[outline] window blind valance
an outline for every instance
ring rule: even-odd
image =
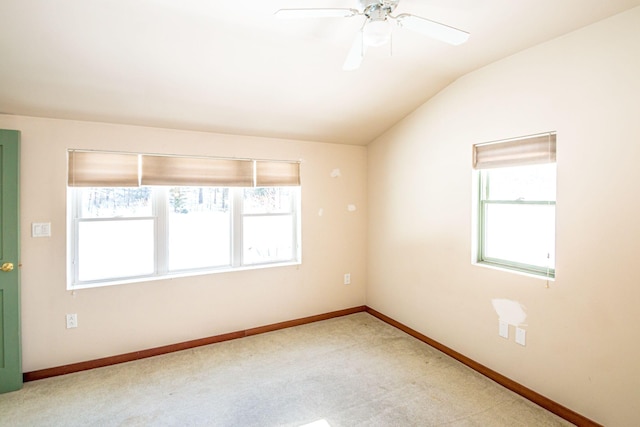
[[[298,163],[256,160],[256,187],[277,186],[300,186],[300,164]]]
[[[69,151],[68,156],[68,185],[80,187],[136,187],[139,185],[138,174],[138,155],[134,154],[95,152]]]
[[[141,185],[203,186],[236,187],[253,187],[253,160],[233,160],[212,158],[179,157],[165,156],[143,155],[142,159]]]
[[[474,169],[484,169],[546,163],[554,163],[556,160],[556,132],[547,133],[520,138],[494,142],[473,145],[473,165]]]
[[[141,185],[198,186],[238,187],[300,186],[300,163],[287,161],[239,159],[229,159],[209,157],[198,157],[138,154],[69,150],[68,155],[69,166],[68,173],[68,186],[73,187],[133,187]]]

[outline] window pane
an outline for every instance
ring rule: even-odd
[[[169,271],[230,265],[231,261],[231,224],[228,188],[202,187],[174,187],[170,189],[168,226],[169,232]]]
[[[555,269],[555,205],[549,205],[496,204],[486,203],[484,258],[492,258],[547,268]]]
[[[124,188],[102,187],[77,189],[81,195],[80,200],[81,205],[80,214],[80,218],[98,218],[121,217],[147,217],[152,216],[152,193],[151,188],[147,187]]]
[[[150,219],[146,220],[84,221],[79,223],[78,249],[79,281],[85,281],[148,275],[154,273],[154,220]]]
[[[254,264],[278,261],[284,261],[293,259],[294,254],[293,239],[293,215],[282,215],[278,216],[266,216],[244,217],[243,222],[243,264]]]
[[[556,167],[555,163],[545,164],[491,169],[483,170],[484,178],[488,186],[487,191],[487,200],[512,200],[535,201],[555,201],[556,197],[555,193],[556,187]]]
[[[292,204],[293,191],[295,191],[295,187],[260,187],[256,188],[248,188],[244,189],[243,211],[245,214],[264,213],[286,213],[291,212]]]

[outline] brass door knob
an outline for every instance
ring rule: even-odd
[[[9,272],[13,270],[14,268],[14,264],[9,262],[2,264],[2,266],[0,268],[3,272]]]

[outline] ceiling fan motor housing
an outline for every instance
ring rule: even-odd
[[[367,17],[371,18],[373,17],[370,15],[383,14],[385,17],[395,9],[399,1],[400,0],[359,0],[360,8]]]
[[[390,39],[391,33],[391,27],[387,19],[392,11],[396,7],[399,0],[359,0],[360,4],[363,9],[363,14],[368,18],[363,28],[364,43],[368,46],[376,47],[384,44]]]

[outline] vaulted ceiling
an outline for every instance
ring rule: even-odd
[[[391,44],[369,49],[358,71],[342,71],[342,64],[365,18],[311,18],[295,20],[274,19],[274,12],[282,8],[358,8],[358,0],[1,0],[0,5],[0,113],[118,123],[349,144],[365,145],[460,76],[514,53],[639,5],[638,0],[401,0],[393,14],[410,13],[465,30],[471,34],[468,43],[453,47],[404,28],[394,28]]]

